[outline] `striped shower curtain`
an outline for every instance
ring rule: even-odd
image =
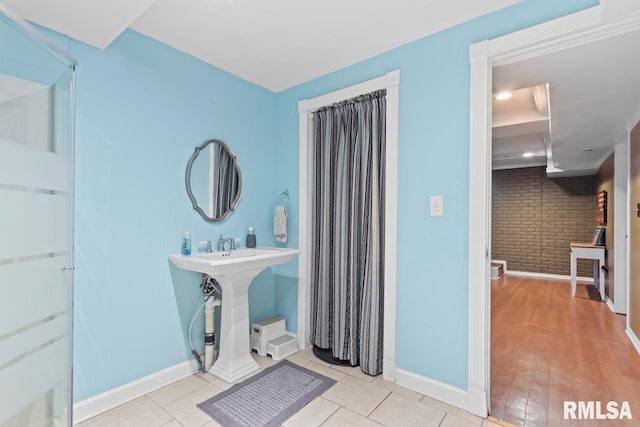
[[[314,154],[313,187],[311,308],[311,342],[322,349],[331,349],[334,357],[349,361],[352,366],[360,365],[363,372],[374,376],[382,372],[384,272],[384,206],[386,111],[385,90],[365,95],[320,109],[313,115],[313,150]]]

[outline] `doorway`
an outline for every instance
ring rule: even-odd
[[[311,228],[312,196],[313,192],[311,172],[313,171],[311,144],[312,116],[313,112],[325,106],[379,90],[386,90],[386,146],[385,155],[386,167],[385,190],[385,215],[384,270],[383,351],[383,376],[385,380],[395,381],[396,377],[395,345],[397,254],[397,214],[398,102],[400,78],[400,72],[396,70],[388,73],[384,76],[311,99],[299,101],[299,243],[300,253],[298,257],[298,300],[297,343],[299,349],[310,348],[310,294],[312,243]]]
[[[618,36],[640,29],[640,16],[632,14],[602,22],[600,7],[590,9],[494,40],[478,43],[470,47],[471,73],[470,201],[469,288],[469,371],[470,411],[479,415],[486,415],[490,409],[491,379],[490,375],[491,301],[490,271],[491,249],[491,202],[490,198],[491,180],[491,155],[490,100],[493,93],[492,76],[494,68],[549,54]]]

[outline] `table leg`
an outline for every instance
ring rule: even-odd
[[[599,291],[601,298],[602,301],[606,300],[605,299],[605,272],[602,268],[604,265],[604,259],[602,258],[598,260],[598,267],[599,287]]]
[[[576,258],[575,252],[572,249],[571,253],[570,268],[571,282],[571,286],[572,296],[575,296],[576,292],[577,279],[576,276],[577,273]]]

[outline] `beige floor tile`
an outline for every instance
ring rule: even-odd
[[[310,360],[306,357],[300,355],[300,351],[286,358],[290,361],[304,367],[305,366],[310,363]]]
[[[484,420],[483,418],[474,415],[464,410],[458,408],[454,408],[456,409],[452,411],[447,411],[447,413],[470,422],[471,423],[476,426],[481,426]]]
[[[485,419],[482,424],[483,427],[504,427],[499,424],[493,422]]]
[[[222,427],[221,425],[214,420],[209,421],[211,422],[206,423],[203,427]]]
[[[162,427],[182,427],[180,423],[179,423],[175,420],[173,420],[166,424],[163,424]]]
[[[317,364],[314,362],[309,362],[304,368],[309,369],[322,375],[324,375],[337,381],[339,381],[346,377],[347,375],[322,365]]]
[[[165,406],[164,409],[184,427],[201,426],[212,420],[209,416],[199,409],[196,405],[206,400],[223,391],[223,389],[214,384],[210,384],[205,387]]]
[[[447,413],[470,422],[477,426],[481,426],[484,419],[476,416],[466,411],[433,398],[426,396],[422,399],[422,403],[426,404],[433,407],[441,410]]]
[[[413,426],[438,427],[445,415],[443,411],[430,407],[419,402],[394,393],[391,393],[371,414],[369,418],[386,426],[393,427]]]
[[[209,383],[196,375],[191,375],[159,389],[146,395],[160,406],[164,406],[184,396],[207,386]]]
[[[335,365],[330,367],[331,368],[352,376],[367,382],[373,382],[377,377],[366,374],[361,370],[360,366],[353,367],[348,365]]]
[[[366,417],[385,399],[390,392],[389,391],[375,386],[369,383],[350,376],[347,376],[325,392],[322,396],[329,400]]]
[[[478,425],[470,421],[463,419],[451,414],[447,414],[444,419],[440,426],[441,427],[477,427]]]
[[[263,369],[275,365],[277,362],[272,359],[272,358],[268,356],[266,357],[262,357],[260,356],[256,353],[252,352],[252,356],[256,361],[262,370]]]
[[[372,384],[377,386],[388,390],[413,400],[420,401],[424,396],[424,395],[409,389],[383,379],[382,374],[381,376],[376,377]]]
[[[345,408],[341,408],[336,412],[321,426],[328,427],[380,427],[380,424],[377,423],[356,413]]]
[[[296,353],[299,357],[304,358],[310,361],[323,366],[332,366],[332,365],[316,357],[314,353],[312,348],[308,348],[310,349],[300,350]]]
[[[444,412],[448,412],[448,410],[452,410],[456,409],[456,408],[446,403],[436,399],[430,397],[425,395],[422,400],[422,403],[426,404],[430,406],[438,409],[442,409]]]
[[[290,418],[283,423],[284,427],[307,427],[318,426],[321,424],[341,407],[334,403],[320,397],[318,397],[304,407]]]
[[[199,374],[195,374],[200,378],[201,378],[205,380],[209,383],[213,384],[225,390],[231,387],[232,385],[220,379],[209,373],[204,374],[200,373]]]
[[[137,427],[141,426],[150,427],[159,427],[171,421],[172,417],[153,401],[146,396],[142,396],[132,401],[101,414],[84,422],[83,425],[90,427]]]

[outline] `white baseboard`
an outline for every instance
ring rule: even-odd
[[[468,410],[468,395],[467,391],[433,379],[415,374],[411,372],[400,369],[396,369],[396,384],[400,385],[428,396],[465,410]]]
[[[397,381],[396,380],[396,374],[397,370],[395,361],[391,360],[388,359],[383,357],[383,378],[388,381],[393,382]]]
[[[507,270],[507,261],[505,260],[491,260],[491,264],[492,263],[502,264],[503,268],[503,271],[506,272]]]
[[[605,297],[605,301],[610,310],[614,313],[616,313],[615,308],[613,303],[610,299],[609,297]]]
[[[485,418],[489,415],[488,410],[488,404],[489,400],[486,392],[481,390],[475,390],[470,388],[467,392],[467,411],[473,414],[482,418]]]
[[[178,364],[102,393],[79,402],[73,405],[73,423],[77,424],[97,415],[171,383],[196,373],[198,369],[196,360],[191,360],[182,362]]]
[[[570,280],[572,278],[568,275],[564,275],[541,273],[526,272],[518,271],[514,271],[510,270],[505,272],[506,275],[529,277],[549,279]],[[594,283],[594,279],[591,277],[583,277],[577,276],[577,281],[592,283]]]
[[[638,338],[630,327],[627,327],[626,332],[627,335],[630,339],[635,348],[640,355],[640,339]]]

